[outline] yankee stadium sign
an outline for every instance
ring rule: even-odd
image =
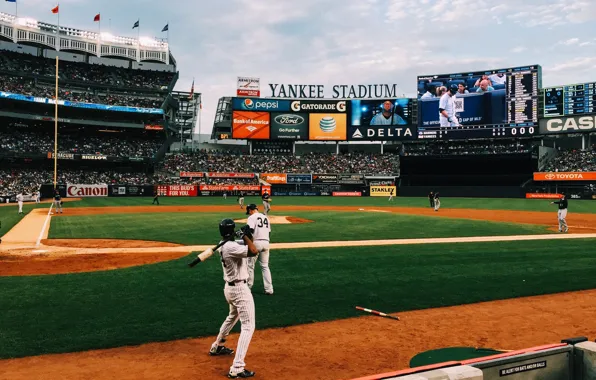
[[[370,85],[333,85],[331,91],[331,98],[342,99],[349,99],[353,98],[357,99],[392,98],[396,98],[397,88],[396,84],[389,85],[387,84],[374,84]],[[271,91],[271,97],[276,98],[285,98],[320,99],[325,98],[325,85],[304,85],[282,84],[268,84]]]

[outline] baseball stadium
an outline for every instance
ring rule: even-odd
[[[314,85],[270,85],[273,96],[261,96],[260,78],[237,77],[237,92],[218,99],[210,135],[201,135],[203,92],[178,90],[181,73],[168,40],[111,36],[0,12],[0,379],[218,379],[222,378],[293,379],[596,379],[596,170],[596,83],[542,87],[542,66],[536,63],[447,74],[421,73],[410,82],[416,97],[400,97],[390,85],[349,85],[333,88],[341,97],[324,97]]]

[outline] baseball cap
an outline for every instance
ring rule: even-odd
[[[246,208],[246,214],[248,215],[251,209],[252,210],[258,210],[258,208],[256,204],[249,204]]]

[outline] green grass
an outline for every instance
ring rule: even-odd
[[[292,216],[310,219],[315,223],[276,225],[272,225],[272,238],[274,242],[290,242],[416,238],[438,237],[493,236],[550,233],[545,226],[530,225],[423,216],[382,213],[347,212],[315,212],[294,212],[284,213]],[[103,238],[165,241],[187,245],[211,244],[219,237],[218,224],[225,217],[247,218],[240,210],[236,215],[217,213],[177,213],[115,214],[61,217],[51,219],[50,238]]]
[[[565,241],[547,241],[336,248],[272,251],[271,266],[276,295],[272,297],[262,295],[261,275],[257,273],[255,301],[257,310],[257,329],[279,327],[362,315],[353,308],[358,305],[389,312],[395,312],[567,291],[596,288],[596,253],[593,240],[569,240]],[[186,265],[192,259],[188,256],[179,260],[112,271],[49,276],[0,277],[0,357],[4,358],[130,345],[181,338],[215,335],[228,311],[223,295],[222,267],[219,261],[214,258],[190,270]]]
[[[5,206],[0,206],[0,220],[2,224],[0,230],[0,237],[7,233],[15,225],[22,220],[22,218],[28,214],[32,210],[36,208],[44,207],[49,208],[49,205],[30,203],[24,203],[23,210],[24,214],[18,214],[18,206],[17,204]]]

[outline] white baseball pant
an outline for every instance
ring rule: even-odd
[[[439,210],[440,206],[440,201],[439,199],[435,199],[434,202],[434,207],[435,211],[438,210]]]
[[[559,231],[565,231],[569,228],[568,227],[566,220],[567,213],[567,209],[560,209],[559,208],[558,213]]]
[[[215,342],[212,344],[212,348],[217,347],[230,333],[230,332],[239,319],[241,323],[241,331],[236,350],[234,361],[230,368],[230,372],[238,373],[244,371],[245,367],[244,360],[255,329],[255,311],[254,300],[251,292],[246,283],[236,283],[235,286],[231,286],[226,283],[224,290],[224,294],[229,306],[229,315],[224,321]]]
[[[56,201],[55,199],[54,204],[54,206],[56,213],[62,213],[62,208],[61,201]]]
[[[269,212],[271,207],[270,208],[270,203],[265,201],[263,201],[264,210],[264,214],[267,215],[268,215]]]
[[[17,212],[22,213],[23,211],[23,201],[18,201],[18,202],[19,211]]]
[[[261,267],[265,292],[269,293],[273,293],[273,289],[271,272],[269,266],[269,259],[270,253],[269,246],[270,242],[265,240],[257,240],[253,242],[260,254],[256,257],[250,257],[248,260],[248,271],[249,275],[248,282],[248,287],[252,288],[254,281],[254,274],[256,261],[258,260]]]

